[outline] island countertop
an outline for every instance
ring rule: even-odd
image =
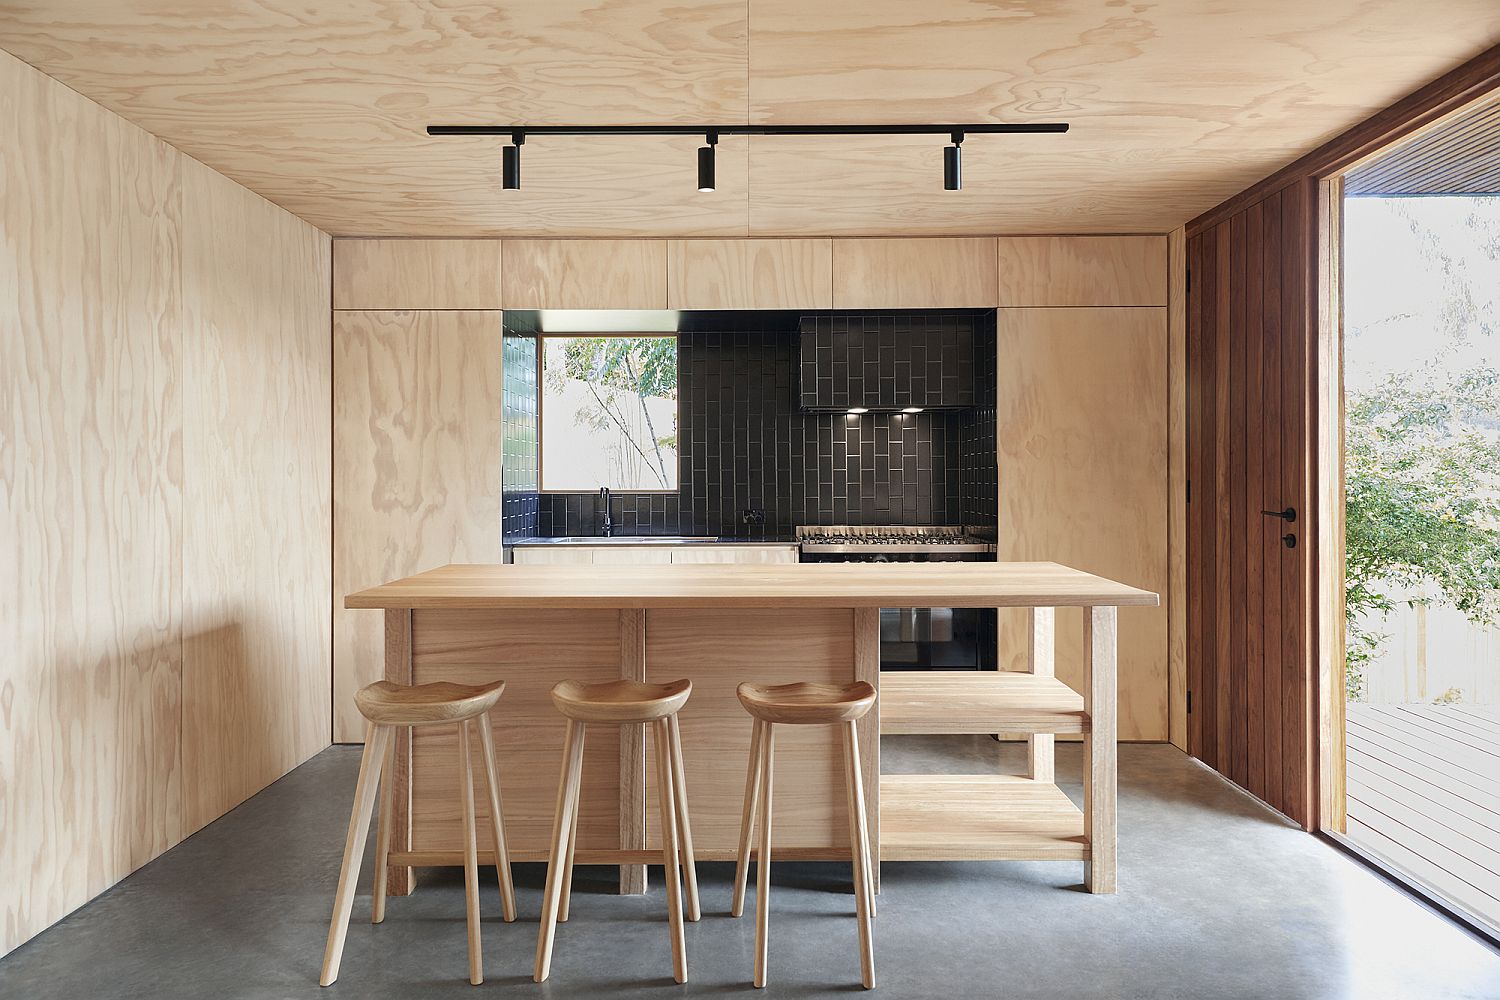
[[[448,608],[497,609],[554,608],[736,608],[818,607],[831,608],[926,607],[1026,607],[1157,606],[1159,595],[1052,562],[977,563],[604,565],[593,566],[452,564],[346,596],[346,609]]]

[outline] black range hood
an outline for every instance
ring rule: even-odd
[[[800,318],[800,403],[802,410],[816,412],[904,412],[963,409],[975,405],[975,316],[967,313],[841,313],[806,315]]]

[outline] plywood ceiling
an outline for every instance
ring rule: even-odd
[[[309,221],[335,235],[842,235],[1167,231],[1500,40],[1500,5],[1493,0],[945,0],[526,0],[501,4],[466,0],[218,0],[176,5],[142,0],[0,1],[0,46]],[[940,141],[920,138],[726,139],[720,145],[718,191],[700,195],[693,182],[695,139],[536,138],[526,147],[523,191],[500,191],[498,139],[427,139],[429,122],[565,124],[1060,121],[1074,124],[1067,136],[979,136],[965,143],[965,190],[941,190]]]

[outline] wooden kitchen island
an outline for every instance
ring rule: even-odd
[[[385,610],[385,677],[398,683],[507,681],[493,724],[512,860],[547,860],[566,722],[551,706],[549,688],[566,677],[587,681],[692,679],[694,691],[680,718],[693,833],[699,861],[734,859],[752,724],[735,697],[737,683],[868,680],[881,696],[858,730],[877,873],[880,860],[1026,859],[1083,861],[1089,891],[1114,892],[1116,877],[1116,608],[1157,605],[1158,595],[1052,563],[893,563],[757,565],[451,565],[347,596],[346,608]],[[621,865],[621,891],[643,892],[647,863],[659,862],[652,769],[640,727],[592,727],[586,748],[576,862]],[[1031,607],[1031,673],[892,673],[883,678],[879,669],[879,613],[881,607]],[[412,866],[459,865],[462,857],[459,796],[454,780],[457,733],[437,726],[401,739],[396,750],[390,891],[410,892]],[[830,727],[788,727],[777,742],[775,857],[789,859],[849,859],[839,738]],[[1031,743],[1029,775],[880,775],[879,735],[923,733],[1027,733]],[[1086,682],[1079,693],[1052,676],[1053,608],[1084,607]],[[1052,733],[1085,734],[1084,809],[1076,808],[1052,782]],[[487,824],[480,818],[481,853],[488,853]]]

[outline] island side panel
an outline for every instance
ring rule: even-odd
[[[547,861],[567,724],[551,703],[550,688],[568,677],[586,682],[613,681],[621,676],[620,611],[608,608],[583,610],[534,610],[418,609],[412,612],[412,676],[415,684],[443,681],[477,685],[503,679],[508,685],[492,716],[508,843],[512,862]],[[412,743],[412,852],[418,857],[435,852],[446,856],[427,863],[459,864],[463,847],[460,804],[454,781],[458,736],[452,725],[418,728]],[[579,863],[593,863],[590,853],[620,849],[621,736],[619,727],[591,726],[587,731],[577,852]],[[487,799],[475,774],[479,845],[486,858],[494,850],[487,817]]]
[[[391,776],[393,805],[390,849],[393,853],[409,851],[411,842],[411,730],[398,729],[394,742]],[[411,609],[388,609],[385,613],[385,679],[397,684],[410,685],[412,676],[411,647]],[[413,871],[408,865],[389,864],[387,872],[387,894],[397,896],[408,895],[415,887]]]
[[[735,695],[739,682],[778,683],[809,681],[848,683],[856,678],[853,610],[789,607],[778,609],[649,609],[646,620],[646,672],[653,683],[690,677],[694,692],[680,714],[685,772],[697,860],[731,860],[735,858],[752,722]],[[775,763],[773,859],[850,858],[841,735],[836,726],[777,726]],[[654,811],[647,810],[647,846],[659,845],[659,826]],[[655,795],[655,774],[648,767],[647,802]]]

